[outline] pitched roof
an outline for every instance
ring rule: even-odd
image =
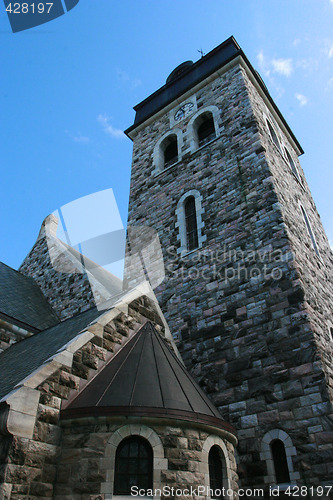
[[[50,328],[25,339],[13,345],[8,349],[0,353],[1,380],[0,383],[0,400],[15,388],[27,377],[49,360],[53,356],[64,346],[73,339],[92,322],[103,314],[96,307],[89,310],[62,322]]]
[[[8,321],[34,331],[43,330],[58,323],[59,319],[33,279],[28,277],[0,262],[0,315]]]
[[[223,421],[219,412],[196,383],[181,363],[168,347],[152,324],[148,321],[124,346],[70,404],[61,412],[62,418],[71,418],[83,416],[114,415],[128,415],[165,417],[207,423],[233,431],[231,426]]]

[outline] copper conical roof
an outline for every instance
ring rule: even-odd
[[[127,415],[166,417],[199,422],[221,427],[233,432],[233,428],[224,421],[216,408],[200,388],[178,359],[168,347],[152,324],[148,321],[124,346],[101,371],[70,404],[62,413],[62,418],[76,418],[82,416],[121,415]]]

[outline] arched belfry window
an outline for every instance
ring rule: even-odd
[[[178,147],[177,136],[173,134],[166,138],[162,144],[162,146],[164,157],[164,168],[166,168],[170,166],[178,161]]]
[[[277,484],[290,483],[290,477],[285,448],[284,443],[279,439],[274,439],[270,444],[275,473],[276,481]]]
[[[184,204],[185,215],[186,227],[186,235],[187,247],[188,251],[192,251],[198,247],[198,237],[197,216],[196,211],[195,200],[194,196],[189,196],[186,200]]]
[[[293,173],[296,177],[299,181],[300,179],[300,177],[297,169],[296,166],[287,149],[285,147],[285,152],[288,162]]]
[[[200,109],[200,110],[191,117],[188,124],[186,133],[191,152],[195,152],[199,148],[203,146],[216,138],[220,135],[219,123],[221,111],[217,106],[211,105]]]
[[[276,146],[280,149],[280,144],[276,133],[272,125],[268,119],[266,119],[267,127],[268,127],[271,138]]]
[[[153,154],[153,164],[155,168],[153,171],[153,175],[157,175],[167,168],[173,165],[181,160],[182,155],[183,139],[183,135],[182,131],[178,128],[174,128],[171,130],[167,131],[164,135],[159,138],[154,147]]]
[[[217,445],[213,445],[209,452],[208,459],[209,473],[210,489],[213,490],[213,495],[210,497],[219,499],[223,498],[222,496],[223,480],[223,465],[221,457],[221,450]]]
[[[114,490],[114,495],[131,495],[131,487],[136,486],[143,490],[152,489],[153,485],[153,454],[151,446],[146,439],[139,436],[131,436],[121,441],[116,450],[115,463]]]
[[[200,115],[198,119],[196,124],[197,128],[198,143],[199,147],[203,146],[205,144],[215,138],[216,134],[213,116],[211,112],[207,112]]]

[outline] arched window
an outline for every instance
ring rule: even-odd
[[[178,202],[176,212],[177,221],[175,225],[178,230],[177,240],[179,240],[180,244],[179,248],[177,249],[177,253],[184,255],[191,251],[202,247],[207,237],[203,232],[204,230],[204,224],[202,217],[204,213],[203,202],[203,198],[197,190],[190,190],[182,195]]]
[[[317,243],[309,220],[306,212],[304,208],[301,205],[301,208],[306,226],[311,239],[312,245],[316,254],[320,259],[320,255]]]
[[[115,461],[114,495],[131,495],[131,486],[136,486],[143,490],[152,489],[153,485],[153,454],[151,446],[145,439],[139,436],[131,436],[126,438],[119,444],[116,452]]]
[[[208,458],[209,472],[210,489],[213,490],[213,494],[211,498],[219,499],[223,498],[222,494],[223,482],[223,465],[221,457],[221,452],[218,446],[215,445],[210,449]]]
[[[280,149],[280,144],[278,138],[274,129],[269,120],[267,119],[266,121],[268,129],[269,129],[270,135],[275,145]]]
[[[189,196],[186,200],[184,206],[185,213],[186,231],[187,249],[190,251],[196,249],[198,246],[198,237],[197,218],[195,202],[194,196]]]
[[[207,112],[201,114],[196,121],[196,130],[198,142],[198,146],[200,147],[215,138],[216,134],[213,116],[211,112]]]
[[[162,145],[164,157],[164,168],[166,168],[170,166],[178,161],[178,149],[177,136],[175,135],[170,135],[170,136],[166,138]]]
[[[277,484],[290,483],[290,477],[285,448],[284,443],[279,439],[274,439],[270,444],[273,461],[275,473],[276,481]]]
[[[291,169],[294,174],[299,181],[300,179],[300,177],[297,169],[295,164],[290,155],[287,149],[285,147],[285,153]]]

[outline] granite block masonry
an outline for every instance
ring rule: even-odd
[[[133,157],[128,225],[147,225],[158,231],[164,253],[166,278],[155,292],[187,367],[227,420],[239,429],[238,470],[243,486],[267,488],[276,482],[270,445],[277,438],[285,444],[291,485],[333,485],[332,368],[332,253],[298,158],[303,151],[269,94],[263,83],[233,39],[230,39],[182,73],[136,107],[136,121],[127,131],[133,142]],[[200,197],[200,221],[198,205],[196,217],[197,229],[204,236],[194,249],[183,247],[188,230],[178,217],[185,206],[178,203],[195,193]],[[170,136],[177,137],[178,155],[173,165],[163,168],[163,143]],[[209,115],[214,124],[214,134],[204,143],[199,143],[200,125]],[[127,282],[131,284],[131,269],[127,269]]]

